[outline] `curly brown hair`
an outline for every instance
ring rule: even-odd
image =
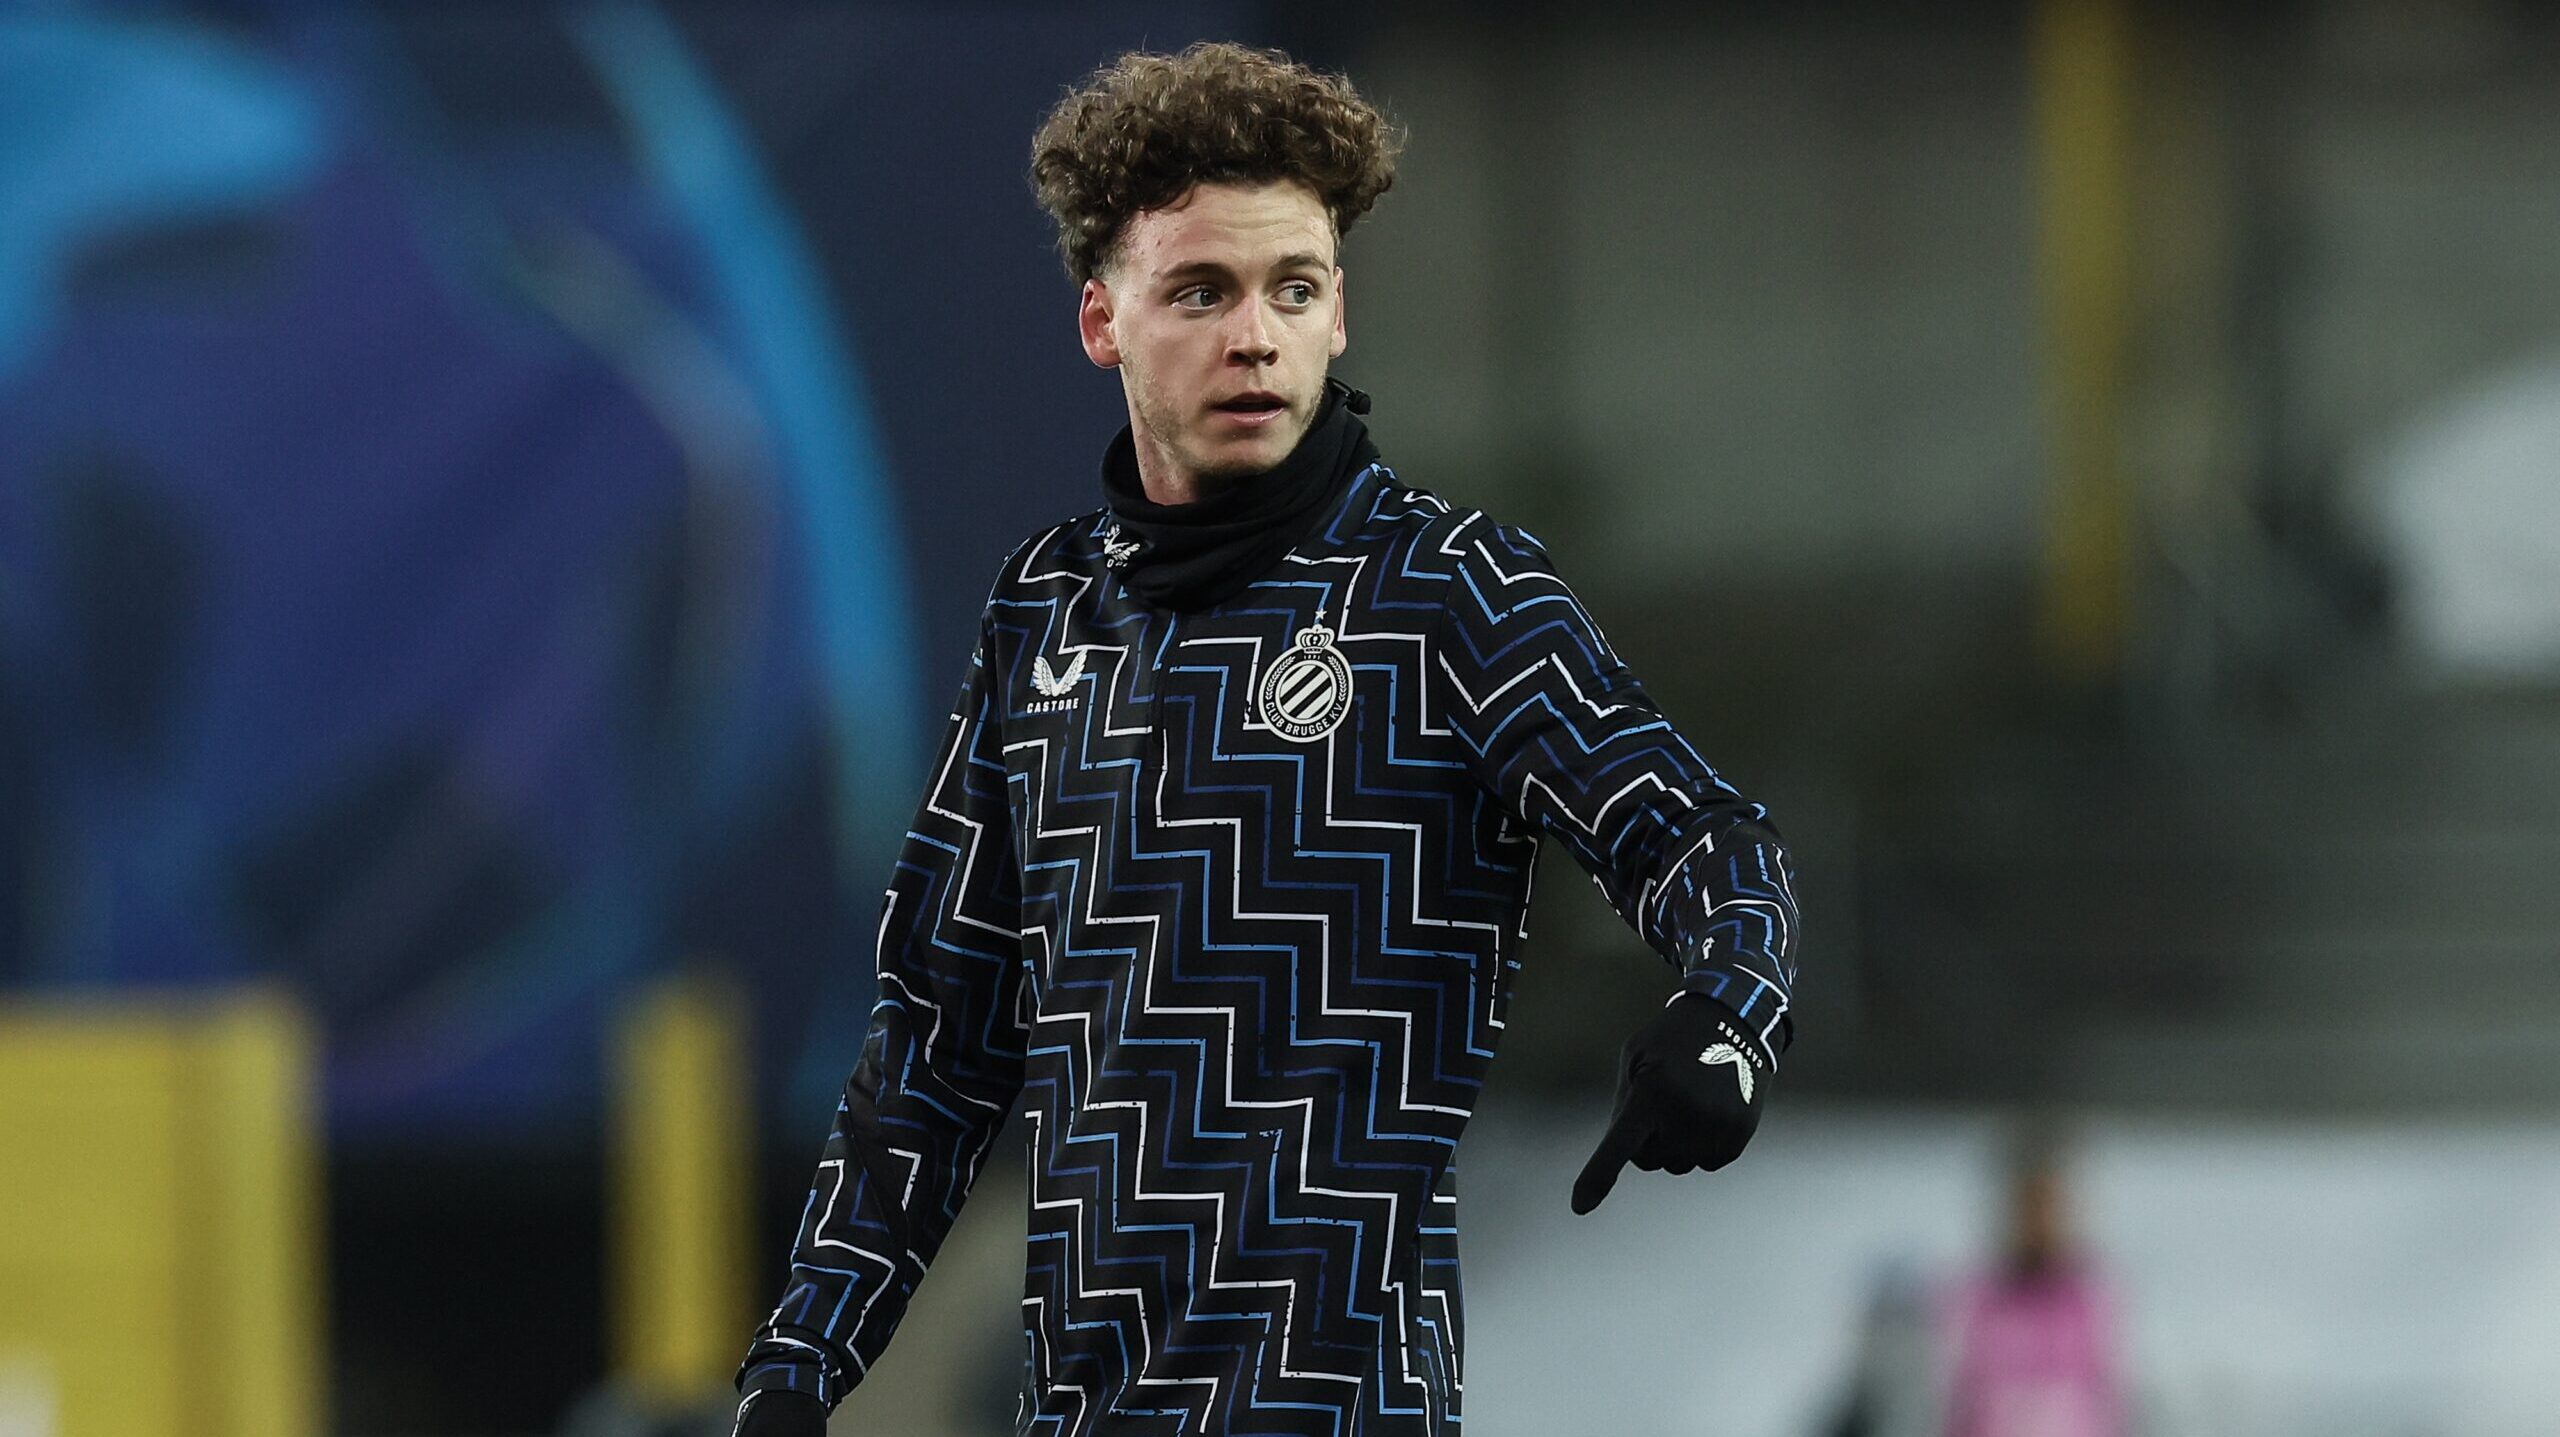
[[[1204,41],[1173,55],[1132,52],[1094,73],[1051,111],[1034,138],[1030,178],[1040,203],[1058,225],[1061,258],[1079,283],[1106,267],[1131,216],[1174,203],[1199,183],[1296,181],[1319,197],[1339,237],[1391,187],[1400,138],[1388,121],[1341,76],[1314,71],[1275,51]]]

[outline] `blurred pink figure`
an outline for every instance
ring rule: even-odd
[[[1948,1392],[1946,1437],[2127,1437],[2130,1427],[2107,1294],[2070,1243],[2065,1182],[2052,1144],[2030,1140],[2012,1171],[2008,1251],[2000,1268],[1961,1287],[1950,1312],[1955,1357]]]

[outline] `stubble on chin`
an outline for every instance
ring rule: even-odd
[[[1157,402],[1157,395],[1142,391],[1134,397],[1133,416],[1150,446],[1205,491],[1218,489],[1271,472],[1288,457],[1311,429],[1314,417],[1313,404],[1302,415],[1293,409],[1286,436],[1263,436],[1260,442],[1242,444],[1217,442],[1218,418],[1206,412],[1188,425]]]
[[[1293,414],[1290,427],[1284,435],[1263,435],[1250,445],[1219,446],[1215,457],[1201,456],[1202,462],[1194,465],[1192,471],[1203,483],[1214,485],[1260,476],[1279,466],[1296,448],[1311,427],[1312,415],[1301,418]]]

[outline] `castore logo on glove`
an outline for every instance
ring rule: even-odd
[[[1743,1101],[1749,1102],[1753,1096],[1754,1081],[1750,1063],[1742,1051],[1731,1043],[1715,1043],[1699,1054],[1698,1062],[1708,1066],[1730,1064],[1734,1069]]]

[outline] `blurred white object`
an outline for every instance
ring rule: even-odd
[[[2389,563],[2396,583],[2404,636],[2422,658],[2451,680],[2496,682],[2560,679],[2560,356],[2546,356],[2431,406],[2391,437],[2355,476],[2356,496],[2377,549]]]
[[[57,1414],[58,1406],[49,1370],[39,1357],[24,1353],[0,1352],[0,1437],[58,1437]]]

